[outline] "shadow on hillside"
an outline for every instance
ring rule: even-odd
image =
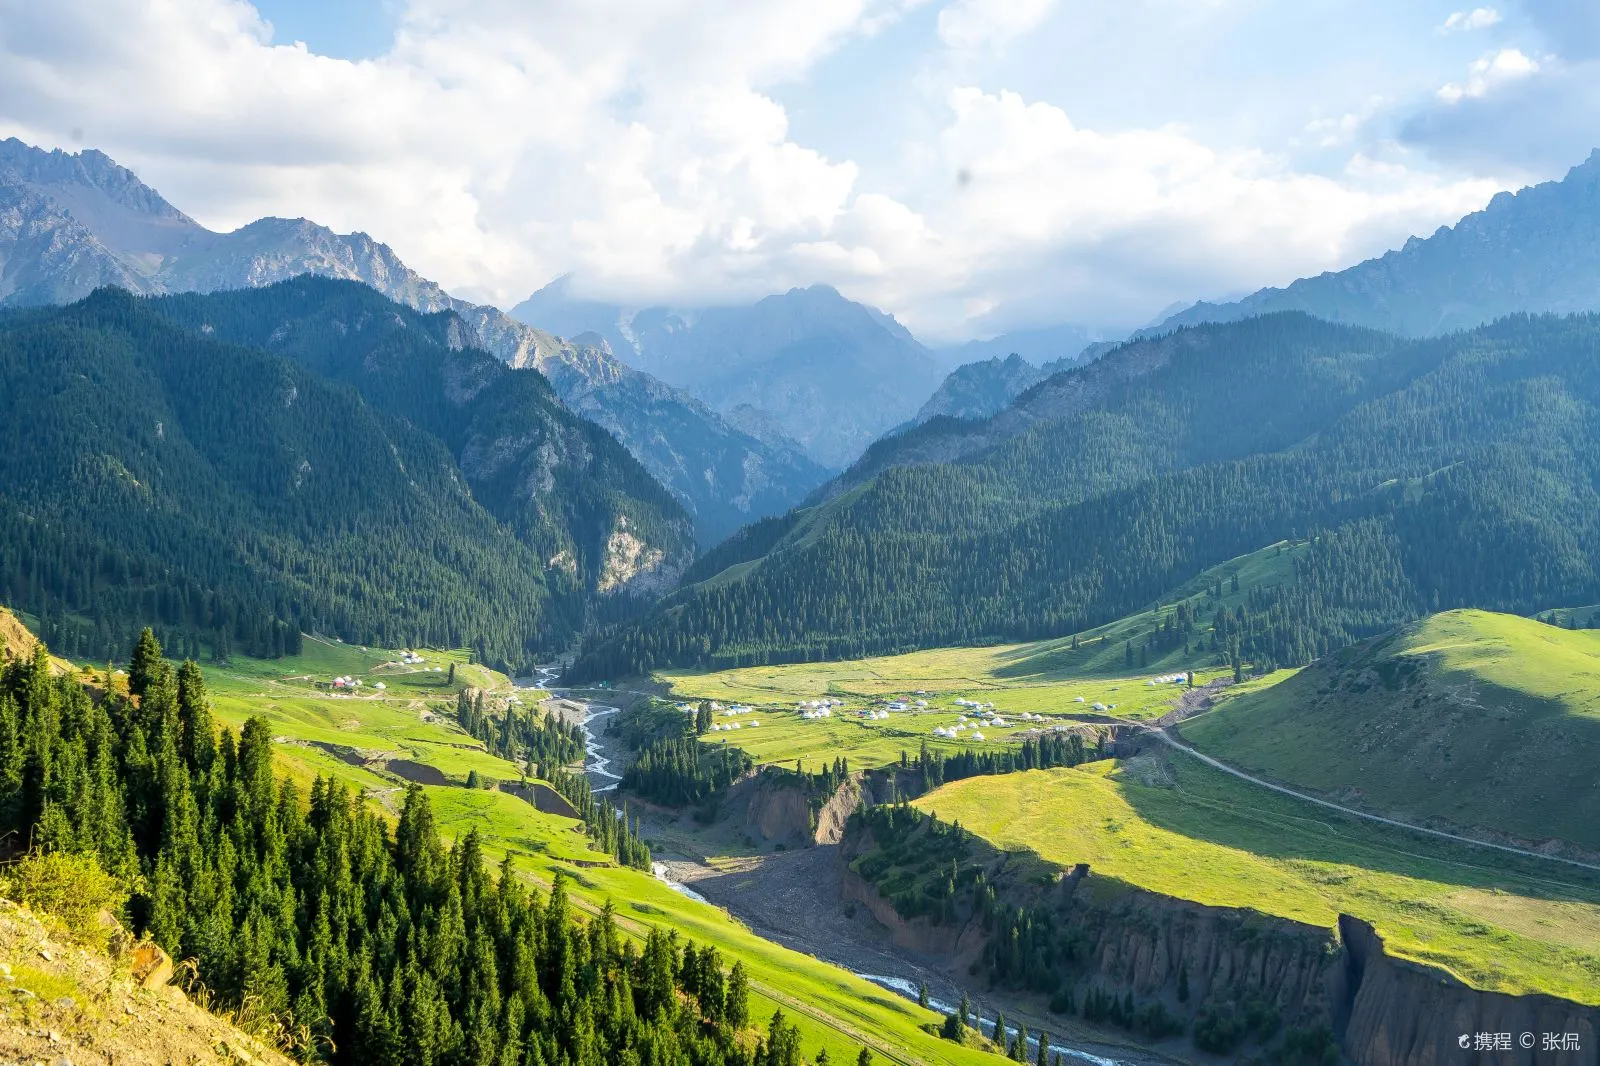
[[[1443,840],[1410,830],[1378,824],[1266,790],[1174,753],[1179,785],[1175,788],[1153,787],[1130,782],[1120,782],[1120,793],[1138,815],[1150,824],[1183,836],[1277,860],[1336,864],[1467,888],[1497,889],[1532,898],[1600,904],[1600,875],[1565,863],[1520,857],[1506,852]],[[1327,871],[1330,880],[1344,876],[1337,871]]]

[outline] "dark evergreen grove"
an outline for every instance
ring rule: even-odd
[[[1286,313],[1139,342],[1036,387],[1018,406],[1052,400],[1051,416],[957,462],[894,466],[879,454],[877,476],[811,508],[752,528],[709,553],[693,573],[746,566],[678,591],[644,620],[595,635],[571,676],[615,676],[670,664],[718,667],[857,656],[925,646],[1062,636],[1141,610],[1207,567],[1289,537],[1312,541],[1290,581],[1266,591],[1217,635],[1269,664],[1295,664],[1428,611],[1465,605],[1521,613],[1600,599],[1600,317],[1512,317],[1468,333],[1413,343]],[[1209,641],[1219,622],[1206,617],[1195,630]],[[920,427],[917,439],[953,428]]]
[[[562,408],[537,370],[511,370],[482,352],[450,346],[450,315],[419,316],[358,285],[298,278],[268,289],[151,301],[106,289],[70,307],[11,312],[0,317],[0,601],[40,617],[42,633],[61,653],[99,659],[125,656],[142,625],[155,625],[174,648],[188,653],[277,655],[297,650],[301,632],[322,632],[372,646],[472,647],[489,663],[524,664],[569,642],[588,617],[617,617],[636,599],[600,591],[608,537],[620,527],[674,559],[690,552],[687,517],[610,436]]]
[[[152,637],[141,641],[130,670],[131,697],[94,698],[73,676],[52,677],[45,652],[0,670],[0,835],[12,845],[91,855],[132,891],[127,918],[178,957],[196,959],[200,977],[221,1003],[243,1009],[246,1022],[291,1034],[302,1057],[336,1063],[441,1066],[608,1066],[642,1064],[799,1066],[799,1033],[785,1019],[750,1019],[748,982],[741,964],[727,970],[717,952],[653,927],[641,947],[621,933],[608,906],[599,916],[580,918],[561,878],[547,895],[523,886],[508,858],[493,877],[475,832],[445,848],[422,790],[413,785],[394,833],[341,785],[318,779],[307,796],[271,769],[271,738],[264,719],[251,719],[239,733],[214,729],[201,672],[190,662],[174,672]]]

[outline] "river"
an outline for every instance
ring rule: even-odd
[[[620,708],[573,698],[550,686],[559,673],[555,668],[539,667],[531,688],[583,704],[586,710],[581,726],[585,741],[585,769],[595,793],[615,790],[621,777],[609,769],[611,761],[597,735],[593,725],[601,719],[617,713]],[[1156,1066],[1170,1061],[1151,1054],[1143,1054],[1136,1058],[1113,1057],[1052,1040],[1048,1046],[1051,1052],[1061,1055],[1064,1060],[1100,1066]],[[918,995],[918,985],[905,977],[851,971],[858,977],[915,1001]],[[669,877],[666,864],[653,861],[652,872],[656,879],[687,898],[713,906],[717,905],[687,885]],[[995,1019],[983,1017],[974,1010],[979,1030],[993,1038]],[[958,1007],[930,997],[929,1006],[934,1010],[947,1015],[954,1013]],[[1028,1046],[1034,1050],[1029,1056],[1030,1062],[1037,1052],[1038,1036],[1030,1036]],[[847,965],[820,952],[817,957],[848,969]],[[1013,1038],[1017,1031],[1016,1026],[1006,1025],[1007,1035]],[[1100,1047],[1100,1051],[1111,1052],[1110,1048]]]

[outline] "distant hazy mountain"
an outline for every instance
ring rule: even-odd
[[[830,287],[820,285],[767,297],[751,305],[690,311],[661,308],[638,310],[571,298],[569,280],[560,278],[511,310],[514,317],[544,329],[567,333],[590,332],[605,338],[612,350],[634,365],[691,392],[725,414],[740,411],[740,425],[769,427],[765,440],[777,434],[799,442],[816,462],[836,468],[848,464],[877,436],[911,416],[939,383],[942,364],[890,315],[848,300]]]
[[[535,366],[550,378],[564,403],[612,432],[691,511],[701,543],[711,543],[746,522],[787,508],[825,477],[826,472],[796,450],[764,442],[731,426],[702,402],[618,361],[604,348],[570,343],[517,321],[494,308],[461,302],[407,267],[388,247],[361,233],[342,235],[303,219],[263,218],[229,234],[203,228],[101,152],[45,152],[12,139],[0,142],[0,307],[71,302],[106,284],[146,294],[262,286],[307,273],[363,282],[394,300],[423,312],[454,311],[473,332],[472,342],[514,366]]]
[[[1008,332],[987,340],[974,340],[933,349],[935,356],[946,361],[948,365],[960,366],[995,358],[1003,360],[1013,354],[1036,366],[1052,363],[1065,367],[1078,361],[1084,350],[1094,343],[1108,339],[1101,334],[1073,325],[1058,325],[1047,327]]]
[[[1199,303],[1164,320],[1158,330],[1209,321],[1231,321],[1272,311],[1299,310],[1327,320],[1387,329],[1416,337],[1472,327],[1518,311],[1568,313],[1600,309],[1600,153],[1599,149],[1562,179],[1495,196],[1486,208],[1426,238],[1412,238],[1400,249],[1342,271],[1299,280],[1284,288],[1267,288],[1230,304]]]
[[[907,426],[920,424],[940,416],[962,419],[984,419],[1002,410],[1025,391],[1061,371],[1097,358],[1116,345],[1113,341],[1085,341],[1082,347],[1069,345],[1070,354],[1036,363],[1014,349],[1003,357],[997,354],[967,362],[952,370]],[[1023,335],[1009,334],[984,342],[974,342],[944,351],[978,352],[991,350],[1009,337],[1015,338]],[[1060,327],[1059,329],[1034,331],[1037,335],[1062,336],[1068,331],[1079,336],[1087,336],[1075,327]],[[1052,347],[1035,347],[1034,351],[1060,350]]]

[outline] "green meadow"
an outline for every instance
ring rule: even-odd
[[[1200,647],[1175,648],[1130,671],[1125,662],[1124,643],[1143,638],[1185,601],[1205,618],[1219,605],[1231,608],[1245,601],[1253,587],[1277,585],[1291,578],[1294,560],[1305,551],[1304,543],[1281,542],[1206,570],[1147,609],[1075,635],[1017,644],[933,649],[840,662],[819,662],[738,668],[709,672],[666,670],[653,675],[677,699],[742,703],[758,708],[759,729],[713,734],[709,742],[735,744],[763,763],[812,762],[846,756],[853,766],[874,767],[896,761],[902,749],[915,753],[922,743],[948,753],[970,743],[934,736],[933,729],[954,727],[962,711],[955,699],[992,703],[1001,715],[1042,714],[1057,722],[1111,717],[1129,721],[1147,721],[1169,712],[1181,689],[1162,679],[1193,670],[1197,686],[1230,673],[1216,655]],[[853,714],[873,701],[926,699],[930,708],[893,713],[888,720],[861,720]],[[846,707],[829,719],[804,720],[795,704],[826,697],[845,700]],[[1014,730],[983,730],[985,745],[1013,743],[1018,731],[1041,723],[1020,722]],[[1252,688],[1276,683],[1290,675],[1283,670],[1253,683]]]
[[[1372,922],[1393,953],[1445,968],[1475,987],[1513,993],[1545,992],[1600,1005],[1600,878],[1577,869],[1480,850],[1340,815],[1233,778],[1176,753],[1167,761],[1147,755],[1126,764],[1106,763],[955,781],[915,801],[915,806],[966,827],[997,847],[1060,867],[1082,862],[1113,882],[1210,905],[1245,908],[1332,929],[1340,912]]]
[[[1478,611],[1453,611],[1429,617],[1382,638],[1343,650],[1273,687],[1240,695],[1181,727],[1185,737],[1206,753],[1283,782],[1332,794],[1381,814],[1503,834],[1537,844],[1554,838],[1600,854],[1600,645],[1600,630],[1571,631],[1522,617]]]

